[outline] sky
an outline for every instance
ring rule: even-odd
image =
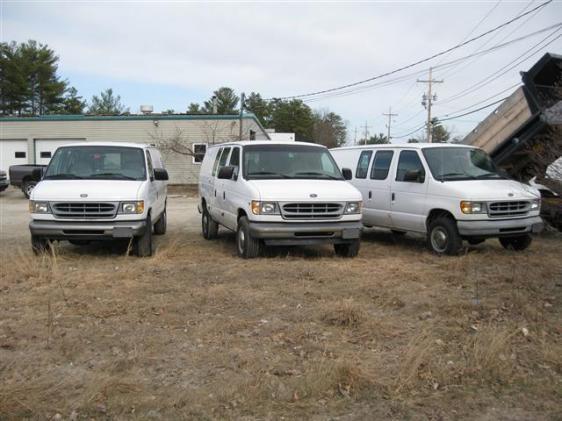
[[[479,35],[541,4],[545,0],[448,2],[227,2],[103,1],[0,1],[0,37],[3,42],[36,40],[54,49],[60,58],[59,73],[87,99],[107,88],[113,88],[133,114],[138,112],[141,104],[152,104],[156,112],[170,109],[184,113],[189,103],[207,100],[218,87],[229,86],[239,93],[259,92],[264,98],[293,96],[332,88],[377,76],[433,55]],[[444,118],[468,112],[494,102],[510,94],[521,80],[520,71],[528,70],[545,52],[562,53],[561,26],[518,41],[516,39],[562,22],[562,2],[554,1],[537,11],[503,28],[440,57],[376,81],[386,83],[373,86],[364,85],[352,92],[304,98],[313,109],[335,111],[347,122],[349,142],[362,138],[366,126],[369,134],[387,133],[387,113],[392,109],[391,135],[394,142],[405,142],[410,137],[422,135],[427,112],[420,102],[428,86],[415,80],[428,78],[428,67],[433,66],[433,79],[444,81],[433,86],[437,97],[432,112],[433,116]],[[493,107],[462,117],[448,120],[444,123],[454,136],[464,136],[492,111]],[[470,58],[462,58],[494,47],[493,51]]]

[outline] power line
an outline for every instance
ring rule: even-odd
[[[278,98],[271,98],[265,99],[269,101],[277,99],[280,100],[296,99],[303,98],[336,91],[356,86],[385,77],[429,61],[435,58],[439,57],[473,42],[501,29],[526,16],[533,12],[542,8],[551,3],[554,0],[549,0],[531,9],[531,10],[513,18],[508,21],[493,28],[481,34],[438,53],[410,64],[382,74],[363,80],[336,87],[308,93]]]
[[[502,102],[506,100],[506,99],[510,97],[508,96],[493,102],[474,110],[459,115],[448,117],[442,118],[438,118],[439,121],[444,121],[451,120],[466,116],[467,115],[473,114],[480,111],[485,109]]]

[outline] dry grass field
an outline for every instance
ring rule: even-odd
[[[330,247],[283,250],[249,262],[235,257],[233,236],[224,232],[216,242],[205,242],[195,228],[173,231],[159,239],[156,256],[144,259],[126,256],[126,246],[60,246],[54,254],[34,257],[26,246],[0,247],[0,419],[338,419],[478,419],[533,420],[562,418],[562,237],[558,234],[545,235],[524,253],[505,252],[494,240],[470,249],[457,258],[439,257],[427,252],[421,239],[408,236],[398,239],[383,231],[366,231],[359,257],[351,260],[334,257]]]

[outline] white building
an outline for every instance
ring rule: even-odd
[[[198,179],[200,164],[205,153],[207,145],[240,139],[240,118],[236,115],[145,114],[147,115],[101,116],[75,115],[48,115],[36,117],[14,117],[0,118],[0,169],[7,170],[9,166],[20,164],[47,164],[56,148],[64,144],[93,141],[124,141],[156,144],[161,150],[170,176],[170,184],[186,184],[197,183]],[[242,139],[259,140],[269,139],[269,135],[253,114],[245,114],[242,120]]]

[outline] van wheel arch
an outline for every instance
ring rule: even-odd
[[[427,219],[427,239],[426,239],[428,247],[434,252],[438,254],[455,255],[459,252],[462,246],[462,239],[458,232],[457,227],[456,220],[450,212],[441,209],[437,209],[431,211]]]
[[[455,222],[456,224],[456,220],[452,213],[444,209],[432,209],[429,213],[427,218],[426,221],[426,230],[429,231],[429,227],[432,222],[436,219],[440,217],[445,217],[449,218]]]

